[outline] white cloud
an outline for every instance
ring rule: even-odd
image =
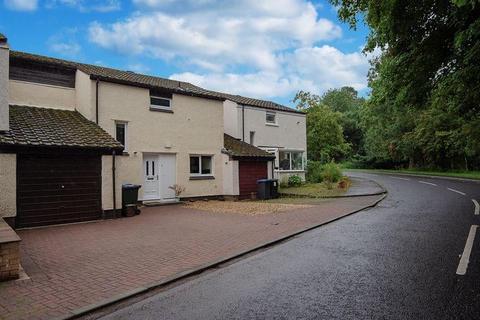
[[[7,8],[12,10],[23,11],[33,11],[37,9],[38,5],[38,0],[4,0],[4,3]]]
[[[80,31],[76,28],[65,28],[60,30],[55,34],[49,37],[47,43],[49,50],[58,54],[64,57],[79,59],[81,52],[82,49],[77,39],[78,32]]]
[[[63,5],[78,9],[79,11],[86,12],[94,11],[99,12],[107,12],[116,11],[121,9],[121,4],[120,0],[89,0],[91,1],[83,0],[49,0],[47,3],[47,7],[51,8],[55,7],[59,5]]]
[[[289,97],[299,90],[307,90],[320,94],[331,88],[348,85],[360,90],[366,89],[366,76],[369,66],[367,58],[359,52],[345,53],[326,43],[342,36],[342,30],[337,24],[320,16],[323,8],[305,0],[247,0],[227,2],[216,0],[186,0],[179,4],[172,0],[132,0],[139,10],[128,18],[111,24],[92,23],[89,28],[89,37],[92,42],[104,48],[116,51],[129,56],[140,56],[145,55],[173,63],[187,71],[174,74],[170,78],[191,82],[210,89],[262,98]]]
[[[300,90],[305,90],[320,94],[331,88],[335,88],[347,85],[363,91],[367,87],[366,78],[369,66],[367,57],[359,52],[350,53],[346,54],[331,46],[325,45],[320,47],[299,48],[292,53],[287,54],[280,59],[282,68],[277,72],[261,72],[243,74],[223,73],[192,73],[188,72],[174,74],[169,78],[190,82],[200,86],[214,90],[262,98],[287,97]]]
[[[81,51],[81,46],[77,43],[72,42],[68,43],[54,43],[50,44],[49,49],[52,51],[62,55],[65,56],[73,58],[78,56]]]
[[[276,56],[278,52],[299,46],[304,46],[340,37],[341,29],[331,21],[319,17],[315,8],[311,3],[299,0],[264,1],[245,0],[226,4],[222,2],[212,4],[213,0],[200,2],[188,1],[179,7],[169,1],[147,0],[135,0],[137,4],[155,7],[156,11],[140,12],[125,20],[109,25],[94,23],[90,26],[90,40],[105,48],[113,49],[123,53],[138,54],[146,54],[164,59],[184,59],[197,66],[208,68],[214,63],[216,68],[222,67],[227,68],[240,64],[244,64],[264,70],[273,70],[278,67]]]

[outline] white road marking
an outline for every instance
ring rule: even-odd
[[[402,180],[406,181],[410,181],[411,180],[407,178],[395,177],[391,176],[391,178]]]
[[[480,213],[480,206],[478,202],[474,199],[472,199],[473,204],[474,202],[475,208],[474,213],[475,215],[479,215]]]
[[[468,267],[470,254],[472,249],[478,225],[472,225],[470,229],[469,235],[468,235],[464,250],[461,257],[456,273],[458,275],[465,275]]]
[[[447,189],[453,192],[455,192],[464,196],[467,194],[465,193],[454,189],[448,188]]]
[[[433,186],[437,186],[438,185],[433,183],[422,181],[417,181],[420,183],[429,185]]]

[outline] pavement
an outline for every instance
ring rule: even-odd
[[[376,207],[362,211],[304,233],[288,241],[158,293],[148,298],[116,310],[112,308],[102,319],[106,320],[139,319],[480,319],[480,234],[470,238],[472,226],[480,225],[480,215],[475,215],[475,200],[480,200],[480,186],[479,182],[386,175],[375,175],[355,173],[355,176],[376,180],[389,191],[388,196]],[[465,274],[457,274],[463,261],[467,261]],[[468,239],[473,239],[470,253]]]
[[[90,310],[162,285],[167,282],[210,267],[237,256],[265,246],[303,231],[340,218],[374,204],[380,199],[379,195],[327,200],[311,207],[270,214],[248,215],[206,212],[177,206],[168,206],[144,208],[141,214],[135,217],[78,224],[19,230],[18,234],[21,238],[21,263],[29,279],[0,283],[0,319],[39,319],[66,318],[82,314]]]

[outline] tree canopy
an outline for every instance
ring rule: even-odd
[[[389,163],[393,165],[402,165],[446,168],[478,168],[480,164],[480,1],[468,0],[447,1],[442,0],[409,1],[403,0],[330,0],[338,9],[339,17],[354,28],[363,19],[371,29],[365,48],[366,52],[381,51],[373,61],[369,77],[371,95],[360,115],[365,157],[372,163]]]

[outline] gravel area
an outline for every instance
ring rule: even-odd
[[[271,203],[260,201],[222,201],[212,200],[210,201],[196,201],[184,204],[184,207],[205,211],[220,213],[232,213],[252,215],[275,213],[303,208],[309,208],[313,205],[299,204]]]

